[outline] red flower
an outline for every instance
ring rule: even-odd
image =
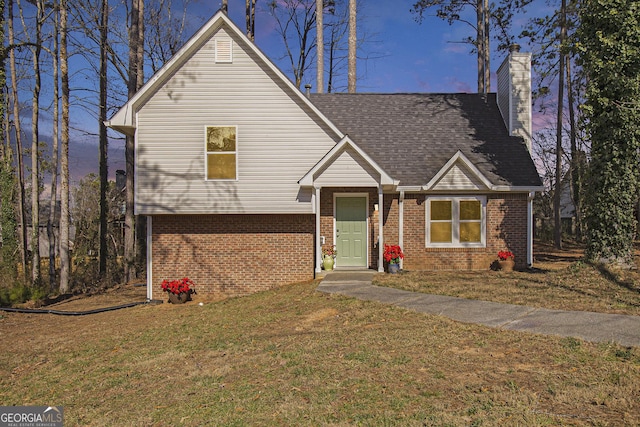
[[[512,252],[508,251],[499,251],[498,254],[499,259],[503,261],[508,259],[509,258],[513,259],[514,258],[514,254]]]
[[[195,283],[186,277],[185,278],[177,280],[170,281],[164,280],[161,285],[163,291],[175,294],[186,293],[195,293],[195,290],[191,287],[195,287]]]
[[[384,254],[384,260],[392,264],[400,264],[400,259],[404,259],[404,255],[399,245],[385,245]]]

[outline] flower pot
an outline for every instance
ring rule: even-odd
[[[388,265],[388,273],[391,274],[396,274],[399,272],[400,268],[399,264],[398,264],[393,263]]]
[[[515,262],[512,258],[508,258],[505,260],[498,260],[498,264],[500,268],[501,271],[510,272],[512,272],[514,268]]]
[[[334,261],[333,257],[329,255],[325,255],[323,259],[323,266],[324,270],[329,271],[333,270],[334,266]]]
[[[186,303],[189,299],[190,294],[186,292],[182,292],[178,294],[170,293],[168,293],[169,301],[170,303],[175,304],[181,304]]]

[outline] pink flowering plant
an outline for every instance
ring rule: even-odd
[[[504,261],[508,259],[514,259],[514,254],[510,251],[499,251],[498,254],[498,258],[502,261]]]
[[[174,294],[188,293],[189,294],[195,293],[195,285],[191,279],[185,277],[185,278],[177,280],[170,281],[164,280],[161,285],[163,291]]]
[[[337,256],[337,251],[336,246],[330,245],[326,245],[322,248],[322,252],[323,256],[331,256],[335,258],[336,254]]]
[[[400,260],[404,258],[404,255],[399,245],[389,245],[385,244],[384,252],[383,256],[386,261],[391,264],[399,264]]]

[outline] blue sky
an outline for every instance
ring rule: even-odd
[[[360,50],[359,57],[369,54],[378,58],[358,61],[358,92],[473,92],[476,87],[475,55],[470,54],[470,46],[455,42],[473,34],[473,30],[465,24],[457,23],[452,26],[435,17],[427,17],[421,25],[417,23],[410,11],[413,0],[363,0],[358,11],[360,22],[358,33],[367,33],[369,42]],[[275,33],[273,19],[266,10],[266,0],[258,0],[256,22],[256,44],[288,74],[286,64],[276,60],[284,51],[280,36]],[[229,0],[229,15],[240,28],[244,28],[244,0]],[[220,0],[200,6],[212,15],[219,6]],[[315,75],[309,75],[310,80],[315,84]]]
[[[451,25],[434,16],[426,16],[422,23],[418,24],[410,10],[414,0],[362,0],[358,12],[360,19],[358,33],[367,32],[370,41],[358,54],[362,55],[368,53],[378,58],[358,61],[357,92],[428,92],[437,93],[460,92],[475,92],[477,87],[476,55],[471,53],[470,45],[459,43],[463,39],[474,35],[474,30],[466,24],[458,22]],[[292,74],[286,62],[277,60],[284,54],[282,39],[276,32],[274,18],[268,13],[267,0],[257,0],[256,25],[256,45],[291,78]],[[188,9],[189,14],[187,36],[191,35],[205,22],[215,14],[221,5],[221,0],[191,0]],[[83,150],[75,152],[77,162],[82,165],[80,175],[97,170],[97,149],[92,141]],[[114,140],[110,144],[110,176],[114,176],[116,169],[124,169],[124,155],[123,142]],[[229,0],[229,16],[241,29],[245,29],[245,0]],[[495,72],[506,54],[493,52],[491,60],[492,80],[492,92],[495,88]],[[315,86],[315,69],[307,75],[303,85],[308,82]],[[469,11],[471,21],[476,15]]]

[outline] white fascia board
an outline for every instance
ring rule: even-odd
[[[310,169],[298,182],[299,185],[304,186],[313,186],[314,182],[314,174],[335,160],[340,153],[348,146],[358,153],[366,162],[380,174],[380,184],[384,186],[397,186],[398,182],[393,180],[377,163],[350,139],[348,135],[345,135],[338,144],[337,144],[323,156],[324,157]],[[348,186],[348,183],[344,184]]]
[[[456,162],[461,161],[465,166],[469,168],[474,175],[488,188],[492,188],[494,186],[470,160],[459,150],[454,155],[427,184],[422,187],[423,190],[427,191],[433,188],[446,174]]]
[[[131,99],[118,110],[108,123],[111,128],[120,132],[129,128],[135,129],[137,125],[135,118],[139,104],[153,94],[158,88],[162,84],[180,68],[184,63],[201,45],[203,40],[207,39],[224,24],[239,38],[243,41],[246,47],[251,50],[279,77],[281,81],[329,127],[338,137],[343,138],[344,134],[305,96],[275,64],[252,42],[246,36],[227,15],[219,11],[189,39],[185,45],[159,70],[149,79]]]

